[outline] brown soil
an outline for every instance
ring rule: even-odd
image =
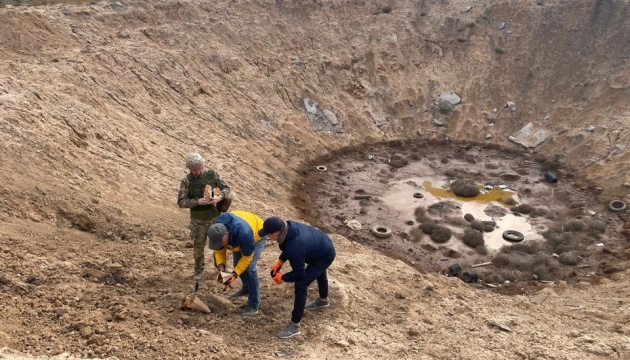
[[[630,356],[628,304],[629,221],[626,212],[612,213],[607,206],[612,199],[630,200],[628,104],[630,5],[627,1],[499,1],[488,4],[460,0],[392,1],[392,12],[382,13],[385,4],[362,0],[268,1],[126,0],[10,7],[18,1],[0,1],[0,338],[0,358],[28,357],[150,359],[288,358],[519,359],[527,358],[570,359],[626,358]],[[302,335],[284,342],[275,336],[290,316],[293,290],[289,284],[275,285],[266,274],[279,252],[270,244],[260,260],[262,311],[250,320],[239,316],[242,300],[230,301],[210,278],[203,281],[199,294],[213,312],[208,314],[179,310],[178,299],[192,292],[192,251],[186,227],[188,214],[174,203],[179,180],[185,175],[184,156],[193,151],[201,152],[233,187],[233,208],[306,221],[330,231],[339,255],[330,270],[332,307],[305,315]],[[546,227],[572,219],[599,221],[599,233],[579,233],[581,262],[574,266],[560,264],[552,282],[520,281],[495,287],[444,276],[445,266],[455,260],[465,266],[494,256],[439,247],[403,221],[415,220],[413,210],[400,212],[390,192],[393,184],[415,189],[423,184],[407,183],[410,177],[428,174],[444,177],[463,173],[478,182],[507,183],[537,209],[525,216]],[[466,225],[454,201],[427,208],[426,215],[454,228],[454,243]],[[508,138],[527,124],[550,135],[540,144],[526,149]],[[375,240],[367,230],[351,231],[342,221],[354,218],[369,226],[381,222],[395,230],[391,239]],[[463,100],[446,115],[436,105],[439,95],[454,90]],[[540,177],[547,170],[557,174],[560,182],[553,188]],[[376,195],[370,200],[351,200],[357,190]],[[516,112],[504,107],[507,101],[516,102]],[[328,172],[317,172],[316,165],[327,165]],[[509,333],[491,322],[507,325]]]

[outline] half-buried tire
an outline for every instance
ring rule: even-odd
[[[625,210],[627,206],[625,202],[620,200],[614,200],[609,203],[609,209],[614,212],[620,212]]]
[[[392,233],[392,231],[389,227],[382,225],[376,225],[371,228],[371,230],[372,234],[377,237],[383,239],[391,237]]]

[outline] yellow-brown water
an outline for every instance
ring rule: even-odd
[[[440,188],[433,187],[430,181],[424,181],[422,184],[426,192],[440,198],[451,198],[466,202],[470,202],[472,201],[487,204],[494,201],[498,202],[505,206],[509,207],[510,205],[506,204],[506,201],[511,198],[516,193],[511,191],[497,188],[496,187],[484,193],[481,193],[473,197],[465,197],[454,194],[453,191]]]

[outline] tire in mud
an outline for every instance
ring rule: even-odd
[[[520,242],[524,240],[524,235],[520,232],[513,230],[508,230],[504,232],[503,232],[502,236],[506,241],[515,242]]]

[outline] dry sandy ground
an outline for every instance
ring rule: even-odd
[[[567,2],[499,1],[478,5],[462,0],[392,1],[392,13],[377,13],[385,4],[370,1],[202,1],[131,1],[0,9],[0,197],[0,359],[21,356],[139,359],[278,358],[532,359],[630,358],[628,258],[628,217],[617,213],[606,235],[617,247],[595,253],[597,267],[576,279],[512,284],[510,294],[442,275],[443,265],[429,257],[425,268],[385,255],[369,244],[328,227],[339,254],[330,271],[332,307],[305,315],[302,335],[284,342],[275,336],[288,319],[292,304],[291,285],[274,285],[264,271],[274,262],[279,250],[269,245],[260,262],[263,299],[260,314],[248,320],[239,316],[241,301],[231,302],[210,279],[202,284],[200,295],[213,311],[209,315],[178,309],[178,298],[193,290],[191,250],[186,229],[188,213],[176,207],[176,190],[186,172],[183,161],[186,152],[200,151],[234,188],[234,208],[253,211],[264,217],[278,214],[324,227],[337,220],[323,208],[317,216],[305,211],[302,187],[317,164],[331,164],[347,155],[360,157],[380,147],[403,149],[410,144],[443,145],[452,151],[467,144],[492,145],[492,149],[540,156],[572,178],[569,196],[586,194],[579,209],[602,213],[611,199],[629,199],[628,82],[630,71],[627,55],[630,9],[628,1]],[[540,146],[525,149],[508,138],[527,124],[551,134]],[[464,101],[449,115],[439,113],[434,101],[444,91],[456,91]],[[517,102],[515,113],[502,107],[506,101]],[[306,114],[315,100],[319,104],[314,117]],[[505,325],[512,331],[502,330],[489,322]]]

